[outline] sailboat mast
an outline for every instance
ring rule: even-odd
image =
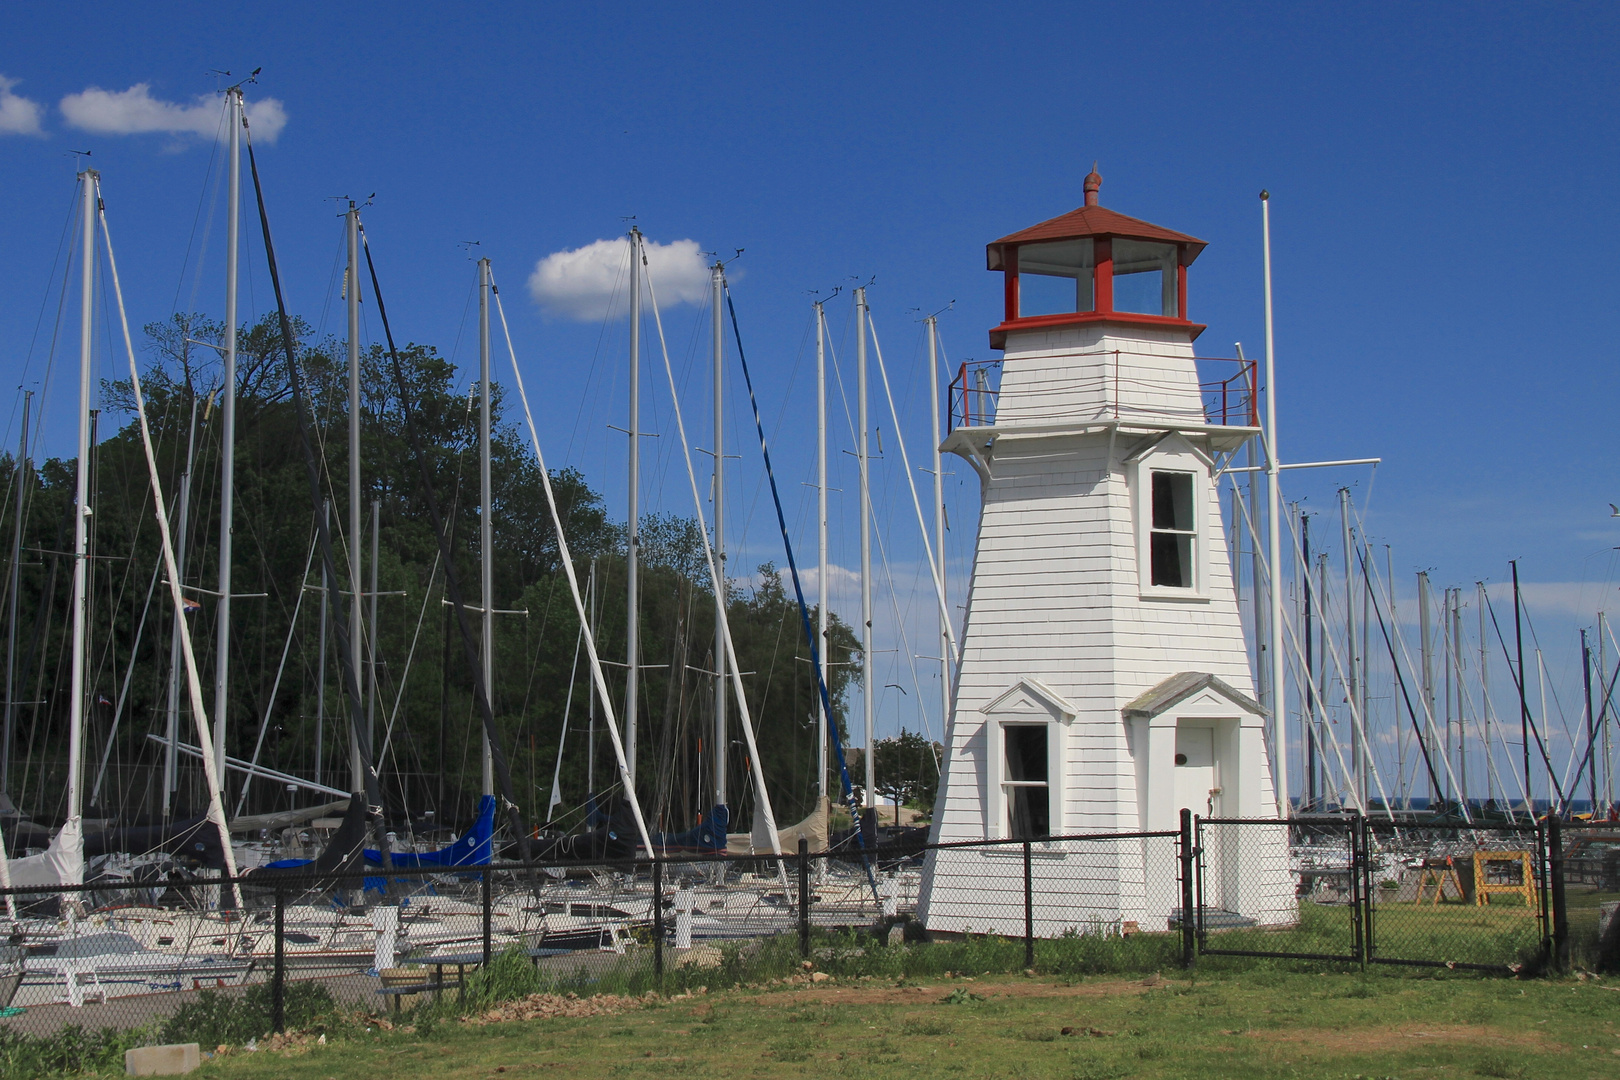
[[[1367,792],[1373,769],[1373,746],[1366,744],[1371,735],[1371,721],[1368,711],[1368,687],[1371,658],[1370,643],[1372,584],[1365,560],[1358,560],[1360,567],[1361,589],[1360,658],[1358,688],[1357,710],[1362,719],[1363,757],[1360,778],[1363,794]],[[1370,547],[1363,536],[1359,542],[1367,560],[1372,558]],[[1388,791],[1384,795],[1386,811],[1388,808]]]
[[[1459,798],[1466,806],[1468,799],[1468,760],[1464,692],[1464,672],[1461,588],[1454,590],[1453,605],[1453,661],[1455,672],[1457,731],[1457,777]]]
[[[716,607],[714,652],[715,666],[714,703],[714,747],[713,751],[715,798],[716,805],[728,805],[726,775],[728,759],[727,709],[727,658],[724,629],[724,607],[726,596],[724,513],[724,456],[723,331],[722,313],[724,280],[723,265],[717,260],[712,269],[713,418],[714,422],[713,474],[714,558],[719,580],[713,582]]]
[[[1452,588],[1446,587],[1443,592],[1441,611],[1442,627],[1440,641],[1442,647],[1444,703],[1441,733],[1441,758],[1449,767],[1453,762],[1453,663]],[[1459,793],[1452,791],[1452,777],[1449,770],[1446,781],[1448,802]]]
[[[1304,745],[1304,788],[1302,805],[1309,810],[1318,810],[1320,798],[1317,741],[1319,732],[1316,720],[1316,697],[1308,691],[1315,678],[1313,616],[1314,589],[1311,580],[1311,564],[1309,516],[1297,510],[1301,539],[1300,564],[1303,568],[1301,598],[1301,622],[1304,645],[1304,668],[1301,680],[1301,710]]]
[[[1429,579],[1426,570],[1417,573],[1419,613],[1421,699],[1425,708],[1425,721],[1420,730],[1419,749],[1426,759],[1432,756],[1435,708],[1432,652],[1431,603]],[[1441,797],[1442,791],[1430,790],[1431,809],[1434,801]]]
[[[1269,683],[1270,671],[1266,663],[1266,654],[1268,639],[1265,628],[1265,611],[1262,604],[1263,574],[1258,538],[1260,508],[1258,500],[1257,486],[1261,468],[1258,464],[1258,440],[1251,438],[1246,442],[1247,472],[1247,502],[1249,513],[1251,610],[1253,623],[1255,684],[1258,702],[1275,713],[1271,700]],[[1241,365],[1250,372],[1251,418],[1258,415],[1258,379],[1246,357],[1241,342],[1236,342],[1234,347]],[[1234,533],[1238,526],[1234,520]]]
[[[229,134],[225,322],[226,333],[223,356],[222,445],[218,582],[218,621],[214,689],[214,743],[216,776],[225,777],[229,656],[231,632],[233,515],[234,507],[234,453],[236,410],[236,381],[240,170],[240,134],[242,123],[242,99],[240,87],[233,87],[227,96]]]
[[[1492,716],[1491,702],[1487,674],[1486,621],[1486,596],[1483,582],[1476,582],[1479,625],[1479,670],[1478,674],[1481,696],[1481,713],[1485,766],[1486,800],[1487,808],[1494,802]]]
[[[597,694],[591,693],[588,697],[587,782],[586,791],[588,800],[595,795],[596,726]],[[591,633],[594,640],[596,634],[597,574],[597,559],[593,556],[590,565],[586,600]]]
[[[1521,597],[1516,560],[1511,560],[1510,564],[1513,583],[1515,636],[1521,728],[1521,740],[1523,756],[1524,797],[1526,814],[1534,821],[1530,756],[1530,716],[1528,708],[1523,647]]]
[[[826,369],[825,359],[826,329],[824,309],[818,300],[813,306],[816,324],[817,406],[818,599],[816,648],[822,686],[828,685],[829,666],[828,613],[828,531]],[[822,801],[828,798],[829,717],[822,717],[818,725],[818,766],[817,795]]]
[[[361,393],[359,305],[360,271],[358,210],[351,199],[346,217],[348,259],[347,294],[349,382],[348,386],[349,472],[348,542],[350,595],[349,641],[351,669],[358,680],[362,667],[363,587],[361,573],[361,493],[360,428]],[[358,794],[366,791],[357,729],[358,717],[350,726],[350,756],[351,790]]]
[[[633,785],[636,773],[636,742],[638,706],[639,660],[639,600],[638,591],[639,521],[639,367],[641,300],[641,235],[634,225],[630,231],[630,257],[629,400],[628,507],[626,559],[627,579],[627,616],[626,637],[627,663],[624,732],[626,774]]]
[[[482,603],[481,661],[486,695],[490,695],[492,709],[494,677],[493,630],[494,624],[492,494],[490,455],[491,400],[490,379],[490,319],[489,302],[491,283],[490,260],[479,259],[479,347],[480,369],[479,393],[480,559]],[[487,796],[494,793],[493,757],[488,731],[481,726],[481,794]]]
[[[180,690],[182,663],[182,635],[186,633],[184,609],[175,609],[171,634],[170,671],[165,737],[163,817],[171,816],[178,794],[178,757]],[[184,584],[189,543],[190,499],[194,464],[198,406],[196,392],[192,388],[186,464],[181,480],[177,512],[176,545],[176,568],[180,583]]]
[[[1319,648],[1313,695],[1316,706],[1316,756],[1319,776],[1318,795],[1324,798],[1330,771],[1325,745],[1330,718],[1327,713],[1327,689],[1330,677],[1329,667],[1331,629],[1329,625],[1326,608],[1328,593],[1328,553],[1318,552],[1316,567],[1317,580],[1316,593],[1320,607],[1318,621]],[[1340,804],[1355,799],[1354,777],[1345,777],[1344,787],[1335,789],[1345,792]]]
[[[314,779],[317,784],[324,783],[324,727],[326,694],[328,622],[328,594],[329,582],[325,559],[321,563],[321,587],[319,617],[318,676]],[[323,499],[323,516],[326,526],[330,530],[331,502]]]
[[[1264,307],[1266,360],[1266,421],[1265,436],[1268,507],[1268,555],[1272,578],[1270,583],[1271,685],[1275,699],[1273,711],[1273,767],[1279,817],[1286,818],[1290,812],[1285,688],[1287,675],[1283,645],[1282,591],[1276,586],[1281,563],[1279,459],[1276,405],[1271,258],[1269,215],[1269,193],[1262,190]]]
[[[1604,815],[1607,816],[1613,804],[1613,775],[1612,742],[1608,724],[1608,694],[1606,690],[1601,697],[1599,707],[1598,725],[1601,732],[1604,779],[1603,783]],[[1601,682],[1607,683],[1606,636],[1606,612],[1599,611],[1597,632],[1598,640],[1598,668]]]
[[[1268,662],[1270,643],[1267,627],[1269,607],[1268,597],[1270,581],[1263,567],[1257,526],[1250,537],[1250,574],[1255,656],[1256,684],[1260,702],[1275,714],[1271,679],[1272,672]],[[1251,527],[1255,526],[1262,512],[1258,489],[1262,467],[1258,463],[1259,441],[1251,438],[1247,445],[1247,463],[1250,468],[1247,484]]]
[[[864,764],[865,803],[867,810],[876,812],[875,767],[872,612],[870,525],[871,510],[869,481],[867,357],[867,309],[865,287],[855,289],[857,345],[858,423],[861,587],[863,711],[865,743]]]
[[[1586,760],[1585,765],[1591,772],[1588,778],[1589,798],[1589,812],[1596,818],[1596,774],[1593,765],[1593,752],[1595,745],[1595,734],[1594,709],[1591,684],[1591,651],[1587,641],[1586,632],[1584,628],[1580,632],[1582,647],[1582,665],[1587,743]]]
[[[932,445],[932,462],[935,545],[942,596],[937,635],[940,649],[941,713],[941,736],[943,740],[949,722],[951,697],[950,658],[951,652],[947,619],[948,607],[944,602],[944,590],[946,583],[945,558],[945,510],[943,500],[943,477],[940,445],[942,440],[938,375],[939,368],[937,318],[930,315],[927,320],[929,384]]]
[[[25,391],[18,456],[16,461],[14,491],[14,529],[12,546],[8,600],[8,634],[4,726],[0,751],[0,793],[10,794],[10,760],[14,737],[16,628],[18,615],[20,580],[20,560],[24,527],[24,493],[28,472],[28,432],[33,391]]]
[[[371,534],[369,597],[369,616],[367,640],[368,645],[366,723],[369,744],[374,748],[378,746],[375,729],[375,712],[378,696],[378,575],[380,520],[380,501],[373,499],[370,504]]]
[[[1345,598],[1345,609],[1347,700],[1363,719],[1362,725],[1352,724],[1352,798],[1356,805],[1365,807],[1367,759],[1367,749],[1364,739],[1365,715],[1359,711],[1359,660],[1356,639],[1355,606],[1355,578],[1352,554],[1352,537],[1350,521],[1349,489],[1343,486],[1339,491],[1340,500]]]
[[[82,736],[86,690],[87,588],[87,547],[91,509],[89,483],[90,417],[92,377],[94,276],[96,248],[96,207],[99,191],[99,172],[88,169],[79,175],[82,183],[81,256],[81,331],[77,450],[74,555],[72,602],[69,749],[66,818],[63,829],[77,829],[82,810],[81,803]]]

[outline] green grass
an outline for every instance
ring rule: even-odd
[[[1620,900],[1620,893],[1598,892],[1592,888],[1568,888],[1566,907],[1570,927],[1571,947],[1571,962],[1574,966],[1590,970],[1597,970],[1600,964],[1598,935],[1601,904]]]
[[[651,949],[638,948],[605,967],[594,963],[569,973],[532,966],[520,952],[499,954],[488,969],[469,974],[466,992],[416,1004],[405,1014],[414,1034],[387,1053],[409,1057],[468,1030],[459,1018],[535,992],[666,996],[742,988],[733,1005],[744,1010],[758,988],[806,979],[796,938],[790,936],[719,948],[708,967],[669,965],[661,979],[653,971]],[[833,982],[810,988],[804,1001],[823,1001],[827,985],[852,993],[925,984],[941,988],[930,1010],[903,1012],[872,1028],[884,1032],[881,1053],[865,1046],[858,1053],[909,1062],[909,1044],[959,1030],[959,1019],[995,1015],[993,996],[959,978],[1017,975],[1027,963],[1023,941],[982,935],[923,944],[888,945],[886,935],[817,932],[812,944],[815,969]],[[206,1048],[263,1040],[270,1030],[269,987],[256,987],[240,998],[205,992],[151,1030],[87,1032],[73,1027],[43,1039],[0,1032],[0,1078],[118,1072],[124,1048],[152,1041],[199,1042]],[[1539,922],[1517,905],[1397,904],[1381,898],[1375,916],[1376,955],[1443,962],[1540,967]],[[1433,969],[1374,965],[1369,976],[1347,963],[1207,955],[1200,958],[1198,980],[1170,996],[1221,987],[1228,1000],[1250,995],[1258,1004],[1243,1013],[1286,1015],[1288,1003],[1264,1004],[1271,988],[1299,978],[1313,991],[1331,982],[1345,1000],[1373,1000],[1406,1008],[1413,986],[1474,986],[1469,994],[1543,995],[1543,984],[1474,979],[1466,983],[1436,981]],[[1178,971],[1181,943],[1177,934],[1120,934],[1103,927],[1035,943],[1035,982],[1014,978],[1011,987]],[[1241,929],[1209,934],[1208,947],[1349,956],[1353,944],[1350,912],[1346,907],[1303,904],[1299,925],[1285,930]],[[318,983],[292,983],[286,1001],[289,1027],[324,1033],[347,1048],[385,1037],[386,1023],[336,1011]],[[767,1039],[760,1059],[785,1066],[818,1060],[819,1045],[797,1028]],[[1061,1027],[1109,1028],[1089,1020],[1084,1024],[1018,1028],[1021,1043],[1053,1043],[1034,1056],[1047,1055],[1075,1037],[1061,1035]],[[1143,1065],[1180,1048],[1146,1036],[1132,1051],[1135,1072],[1108,1075],[1167,1075]],[[1583,936],[1594,936],[1597,900],[1572,896],[1571,920]],[[1478,1075],[1517,1075],[1523,1064],[1506,1051],[1477,1062]],[[1067,1076],[1104,1075],[1095,1069],[1117,1069],[1101,1044]],[[611,1043],[639,1032],[633,1023],[592,1031],[589,1037]],[[817,1026],[838,1026],[846,1010],[824,1002],[816,1006]],[[555,1021],[537,1026],[552,1031],[588,1021]],[[719,1032],[711,1011],[700,1031]],[[1230,1055],[1236,1048],[1216,1040],[1215,1050]],[[954,1056],[937,1071],[956,1072]],[[1086,1046],[1112,1036],[1087,1035]],[[1024,1008],[1004,1001],[996,1008]]]
[[[1459,964],[1532,965],[1539,956],[1542,930],[1540,920],[1509,898],[1499,898],[1485,907],[1448,901],[1439,904],[1396,902],[1377,896],[1374,909],[1373,956],[1385,958]],[[1206,941],[1209,948],[1260,951],[1282,951],[1347,956],[1352,954],[1352,915],[1349,906],[1329,906],[1301,902],[1299,925],[1284,930],[1240,929],[1210,933]]]
[[[1620,1005],[1614,993],[1593,982],[1506,980],[1442,973],[1330,974],[1251,970],[1242,973],[1140,978],[1019,976],[909,980],[842,977],[811,986],[758,987],[652,1001],[618,1015],[569,1020],[537,1020],[482,1026],[440,1021],[425,1033],[360,1025],[333,1036],[327,1045],[229,1056],[209,1063],[199,1075],[244,1080],[260,1077],[318,1080],[381,1075],[393,1080],[507,1076],[658,1077],[689,1074],[708,1078],[852,1076],[870,1080],[922,1075],[1070,1080],[1252,1077],[1553,1077],[1570,1080],[1620,1075]]]

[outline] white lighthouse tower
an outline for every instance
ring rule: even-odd
[[[988,269],[1005,274],[1005,320],[990,332],[991,347],[1004,350],[998,391],[964,384],[952,403],[954,429],[943,445],[971,463],[981,480],[982,512],[932,841],[1030,840],[1036,929],[1041,937],[1135,920],[1143,930],[1163,930],[1180,915],[1173,840],[1051,841],[1056,836],[1176,830],[1183,806],[1206,818],[1264,817],[1276,804],[1264,735],[1264,710],[1256,703],[1220,510],[1216,464],[1255,435],[1253,371],[1232,364],[1219,391],[1202,389],[1193,343],[1205,327],[1187,319],[1187,273],[1205,242],[1099,206],[1100,175],[1085,178],[1085,206],[988,244]],[[1024,844],[929,852],[918,916],[931,931],[1023,932]],[[1204,904],[1262,924],[1294,921],[1284,834],[1256,830],[1206,863]]]

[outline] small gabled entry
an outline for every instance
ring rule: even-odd
[[[1123,707],[1122,718],[1130,726],[1135,757],[1142,828],[1152,830],[1177,829],[1180,809],[1186,808],[1203,817],[1245,817],[1261,815],[1265,766],[1263,735],[1264,707],[1211,673],[1183,672],[1167,678]]]

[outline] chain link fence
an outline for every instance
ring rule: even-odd
[[[503,864],[311,877],[296,871],[253,871],[233,881],[179,877],[12,890],[2,896],[12,932],[0,949],[0,1047],[74,1028],[141,1042],[243,1043],[338,1010],[384,1017],[459,1014],[534,993],[632,995],[837,977],[899,978],[1034,970],[1052,974],[1158,971],[1216,957],[1260,957],[1344,965],[1403,964],[1529,972],[1572,962],[1595,968],[1620,929],[1611,915],[1620,899],[1620,826],[1397,824],[1347,815],[1277,820],[1202,819],[1187,813],[1178,832],[1118,833],[767,857],[712,854],[544,865]]]

